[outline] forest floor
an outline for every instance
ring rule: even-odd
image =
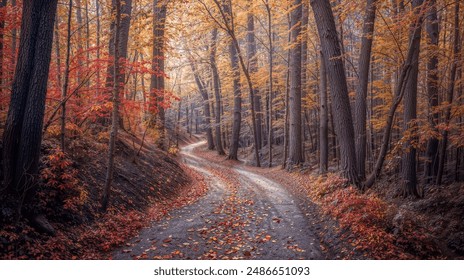
[[[40,173],[41,181],[38,191],[37,206],[47,218],[56,231],[54,236],[39,232],[24,219],[14,222],[13,211],[6,205],[0,205],[0,259],[106,259],[111,257],[111,251],[122,245],[154,220],[158,220],[174,209],[183,207],[194,202],[200,197],[204,196],[207,190],[201,175],[177,161],[174,155],[163,152],[152,145],[148,139],[142,146],[142,139],[122,131],[118,138],[115,160],[115,174],[111,193],[110,206],[106,213],[100,212],[100,202],[104,186],[107,162],[107,138],[104,133],[93,136],[80,136],[70,141],[66,153],[60,151],[58,142],[55,137],[47,137],[42,146],[41,169]]]

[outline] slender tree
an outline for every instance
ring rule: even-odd
[[[402,158],[402,174],[404,182],[404,195],[410,195],[419,196],[417,188],[416,159],[416,148],[414,142],[417,142],[417,125],[415,121],[417,117],[417,91],[419,67],[419,59],[421,36],[421,32],[415,32],[413,29],[410,34],[412,43],[411,47],[414,51],[411,62],[411,71],[405,85],[404,102],[404,130],[411,132],[411,136],[404,144],[405,153]],[[418,16],[419,23],[417,25],[417,29],[422,29],[423,14],[424,12],[423,8],[424,0],[412,0],[412,8]]]
[[[272,118],[273,110],[273,101],[274,83],[273,79],[274,57],[274,49],[272,21],[272,12],[271,8],[269,4],[269,0],[265,0],[264,4],[266,8],[268,23],[268,30],[269,52],[269,57],[268,61],[269,65],[269,75],[268,79],[269,79],[268,83],[269,87],[268,92],[268,105],[267,103],[268,111],[267,117],[268,119],[268,141],[267,139],[269,159],[268,167],[272,167],[273,155],[273,116]]]
[[[217,44],[218,31],[215,27],[212,32],[212,40],[210,48],[210,62],[212,75],[214,95],[215,95],[215,104],[216,108],[215,121],[215,138],[216,142],[215,143],[216,149],[219,155],[225,155],[222,143],[221,128],[221,101],[220,82],[219,73],[216,62]]]
[[[450,79],[446,95],[446,99],[448,106],[445,111],[445,124],[448,128],[451,120],[451,108],[454,96],[455,87],[456,83],[456,77],[457,69],[459,62],[460,45],[463,43],[460,40],[460,30],[459,26],[460,8],[460,2],[456,0],[455,5],[454,30],[453,56],[453,60],[450,72]],[[448,129],[445,129],[442,134],[442,141],[440,149],[439,163],[436,181],[437,185],[441,185],[444,171],[444,168],[449,135]]]
[[[153,55],[152,70],[157,73],[151,75],[150,91],[152,98],[152,103],[156,101],[156,104],[150,104],[155,107],[157,112],[156,125],[159,135],[157,142],[157,146],[161,149],[166,149],[165,122],[164,96],[165,94],[165,38],[166,18],[167,12],[167,0],[154,0],[153,5],[154,12],[153,13],[154,17],[153,30]]]
[[[439,83],[438,66],[439,62],[438,55],[439,33],[439,23],[437,13],[436,0],[431,0],[429,10],[426,21],[427,41],[430,44],[427,65],[427,83],[428,105],[429,111],[432,112],[438,105]],[[439,140],[433,136],[429,138],[427,143],[425,169],[425,178],[426,182],[430,182],[436,175],[438,168],[438,150]],[[429,115],[429,121],[433,131],[437,132],[436,127],[439,117],[439,112],[434,112]]]
[[[292,11],[290,15],[291,25],[291,43],[292,47],[290,51],[290,82],[289,105],[289,151],[287,163],[289,166],[298,165],[304,162],[304,156],[302,150],[301,139],[302,141],[301,127],[302,129],[301,120],[301,92],[302,70],[301,68],[302,54],[300,35],[301,31],[301,21],[303,8],[301,0],[293,0]]]
[[[320,60],[320,122],[319,135],[320,139],[319,141],[320,145],[319,149],[320,155],[320,172],[323,174],[327,172],[328,168],[328,156],[329,152],[328,141],[328,114],[327,81],[327,77],[326,62],[321,51]]]
[[[63,87],[61,93],[62,104],[61,105],[61,131],[60,135],[61,149],[64,153],[65,149],[65,145],[66,123],[66,103],[67,94],[69,86],[70,66],[71,41],[71,35],[72,37],[71,30],[72,18],[73,2],[74,1],[70,0],[68,8],[67,29],[66,51],[65,66],[65,74]]]
[[[367,0],[366,11],[364,18],[363,34],[359,59],[359,68],[358,73],[359,77],[359,81],[356,94],[355,105],[355,117],[356,155],[357,168],[360,179],[364,179],[365,175],[366,148],[366,124],[367,102],[367,93],[369,77],[369,71],[373,38],[374,26],[376,11],[376,0]]]
[[[114,73],[113,74],[114,79],[113,84],[112,101],[113,105],[112,116],[112,125],[109,142],[108,155],[108,165],[106,174],[104,191],[102,199],[102,205],[100,206],[105,213],[108,207],[111,193],[111,187],[114,175],[114,161],[116,146],[116,140],[118,136],[119,122],[119,105],[120,85],[119,81],[120,77],[119,53],[120,49],[118,47],[120,43],[121,33],[120,35],[121,21],[121,0],[115,0],[113,8],[114,8],[115,18],[114,32],[113,39],[114,46],[113,69]]]
[[[246,38],[247,46],[247,52],[248,70],[251,76],[254,76],[258,70],[257,48],[255,36],[255,17],[252,10],[253,8],[253,0],[248,0],[247,25],[247,34]],[[253,95],[254,97],[253,104],[256,117],[256,122],[255,126],[256,132],[255,134],[257,139],[256,138],[257,149],[261,151],[262,145],[262,123],[261,100],[261,96],[258,89],[255,86],[253,89]]]

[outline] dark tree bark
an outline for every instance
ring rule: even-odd
[[[156,104],[151,105],[155,107],[157,117],[156,120],[156,127],[159,133],[159,137],[156,144],[161,149],[166,150],[165,120],[164,99],[165,93],[165,32],[167,8],[167,0],[154,0],[153,5],[154,10],[153,41],[153,57],[152,70],[156,72],[156,74],[151,76],[150,91],[152,104],[156,99]]]
[[[21,209],[21,203],[23,199],[25,203],[24,213],[29,216],[33,216],[37,214],[32,201],[35,196],[35,192],[38,181],[38,173],[40,152],[47,85],[53,38],[53,29],[57,6],[57,0],[24,0],[19,52],[13,84],[9,111],[3,137],[3,155],[4,185],[7,191],[17,198],[18,209]],[[49,233],[53,233],[53,228],[45,228]]]
[[[112,125],[109,142],[108,155],[108,166],[105,180],[105,184],[101,207],[105,213],[108,207],[111,194],[111,187],[113,179],[114,169],[114,159],[116,147],[116,140],[118,135],[119,123],[119,107],[120,85],[119,81],[121,73],[119,68],[120,66],[119,53],[120,49],[118,48],[122,34],[120,32],[122,21],[121,11],[122,12],[121,0],[115,0],[113,8],[115,12],[115,35],[113,43],[114,43],[113,70],[114,71],[113,75],[114,79],[113,84],[112,104],[113,102],[112,121]]]
[[[300,34],[301,32],[302,4],[301,0],[294,0],[290,17],[291,23],[291,45],[293,46],[290,52],[290,82],[289,105],[289,151],[287,163],[289,167],[293,165],[298,165],[304,162],[304,155],[303,155],[301,142],[302,138],[301,130],[302,126],[301,117],[301,94],[302,68],[301,70],[302,59]]]
[[[355,117],[356,155],[357,168],[360,179],[365,179],[366,145],[366,124],[367,102],[367,93],[369,77],[369,68],[370,66],[374,27],[376,12],[376,0],[367,0],[366,12],[364,18],[363,35],[361,44],[361,48],[359,60],[359,67],[358,72],[359,78],[359,82],[356,94],[355,105]]]
[[[333,115],[334,120],[335,130],[340,145],[341,169],[344,177],[357,186],[360,182],[357,170],[355,145],[354,138],[354,131],[345,72],[341,54],[340,44],[337,34],[334,17],[329,0],[311,0],[311,5],[315,16],[318,20],[316,22],[321,43],[322,50],[327,67],[332,101],[332,111],[337,113]]]
[[[417,87],[418,83],[419,61],[420,46],[421,36],[421,32],[416,32],[412,31],[410,35],[413,44],[411,47],[415,50],[411,62],[411,72],[406,82],[404,98],[404,131],[410,131],[411,135],[410,139],[407,140],[404,145],[405,153],[402,158],[402,174],[404,182],[404,195],[410,195],[419,196],[417,188],[416,159],[416,148],[414,144],[417,140],[417,124],[414,123],[417,116]],[[423,19],[422,12],[422,7],[424,0],[414,0],[412,3],[412,9],[414,9],[416,15],[419,14],[418,20],[420,20],[417,28],[422,29],[422,23]]]
[[[129,33],[132,9],[132,0],[126,0],[121,2],[121,21],[119,29],[119,42],[117,46],[118,58],[120,65],[120,73],[119,78],[117,81],[120,85],[122,87],[121,92],[124,92],[125,83],[126,77],[124,64],[127,59],[128,53],[128,47]],[[112,59],[109,63],[107,68],[106,81],[106,90],[108,93],[112,93],[114,89],[114,60]],[[115,50],[116,48],[114,43],[115,39],[115,18],[111,21],[110,30],[110,36],[109,45],[108,49],[110,58],[114,57],[116,53]],[[116,0],[112,0],[112,14],[114,14],[116,9]],[[103,122],[106,125],[110,119],[106,118],[99,121]],[[120,119],[120,126],[124,125],[122,119]]]
[[[231,138],[228,158],[232,160],[238,160],[238,153],[241,124],[242,114],[241,116],[242,106],[241,88],[240,77],[240,72],[238,62],[237,52],[235,46],[231,42],[228,47],[230,56],[231,66],[233,73],[233,81],[234,101],[233,118],[233,122]]]
[[[225,155],[222,143],[221,128],[221,101],[220,80],[219,73],[217,67],[216,59],[217,47],[217,40],[218,32],[216,28],[212,32],[212,40],[210,54],[210,61],[212,74],[214,95],[215,95],[215,104],[216,108],[215,121],[215,131],[216,141],[215,143],[216,149],[219,155]]]
[[[439,30],[439,23],[437,15],[437,5],[436,0],[431,0],[426,22],[426,26],[428,41],[430,45],[430,52],[428,56],[427,69],[427,83],[428,105],[429,110],[431,113],[438,104],[439,83],[438,66],[439,61],[438,56]],[[427,143],[425,168],[424,173],[426,182],[428,183],[436,176],[438,168],[438,150],[439,140],[435,137],[430,137]],[[436,133],[436,127],[439,117],[438,111],[433,113],[429,114],[429,121],[432,128]]]
[[[453,55],[453,61],[450,73],[450,80],[449,85],[447,90],[446,99],[448,106],[445,111],[444,121],[446,126],[448,127],[450,123],[451,119],[451,108],[454,96],[455,87],[456,83],[456,74],[459,61],[460,43],[461,45],[460,38],[459,18],[460,6],[460,2],[456,0],[455,5],[454,32]],[[436,185],[441,185],[443,176],[446,156],[446,152],[448,141],[448,129],[445,129],[442,134],[442,142],[440,147],[440,151],[438,169],[436,181]]]
[[[248,69],[250,76],[255,75],[258,70],[257,48],[256,43],[255,34],[255,30],[254,17],[253,13],[249,11],[247,15],[247,34],[246,38],[247,44],[247,51]],[[255,132],[256,138],[257,149],[261,151],[262,145],[262,121],[261,100],[261,96],[258,90],[255,87],[253,90],[253,98],[254,96],[253,104],[256,117],[256,121],[255,125],[256,133]],[[252,5],[252,0],[249,0],[249,5]],[[251,7],[248,8],[251,9]]]
[[[327,172],[328,168],[328,157],[329,153],[328,140],[328,114],[327,81],[327,74],[325,60],[321,51],[320,68],[320,124],[319,133],[320,141],[319,139],[320,147],[320,172],[323,174]]]
[[[66,122],[66,100],[68,91],[69,83],[70,63],[71,41],[71,35],[72,37],[71,30],[72,18],[73,2],[74,1],[70,0],[68,8],[67,29],[66,51],[65,66],[65,73],[64,82],[61,94],[61,98],[62,102],[61,107],[61,136],[60,134],[61,149],[64,153],[65,150]]]

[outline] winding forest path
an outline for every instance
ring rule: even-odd
[[[203,175],[208,186],[208,194],[192,205],[173,211],[164,219],[141,231],[139,236],[113,254],[113,259],[304,259],[322,259],[319,242],[312,230],[306,212],[298,206],[293,195],[280,184],[249,170],[244,166],[231,166],[211,162],[194,151],[206,143],[199,142],[185,147],[181,151],[182,159],[186,165]]]

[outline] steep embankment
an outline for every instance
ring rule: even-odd
[[[45,214],[56,231],[56,236],[50,236],[38,232],[29,226],[25,219],[13,225],[9,210],[2,206],[2,214],[0,232],[0,259],[97,259],[109,257],[109,253],[114,247],[119,246],[153,220],[160,218],[173,209],[189,204],[205,193],[205,188],[199,176],[177,162],[174,155],[163,152],[146,143],[141,148],[142,140],[123,132],[118,139],[115,163],[115,173],[111,196],[111,205],[107,213],[100,213],[100,200],[105,180],[107,148],[106,139],[83,137],[72,140],[66,154],[61,153],[57,140],[51,139],[45,140],[42,147],[41,172],[41,180],[37,197],[37,205],[41,212]]]

